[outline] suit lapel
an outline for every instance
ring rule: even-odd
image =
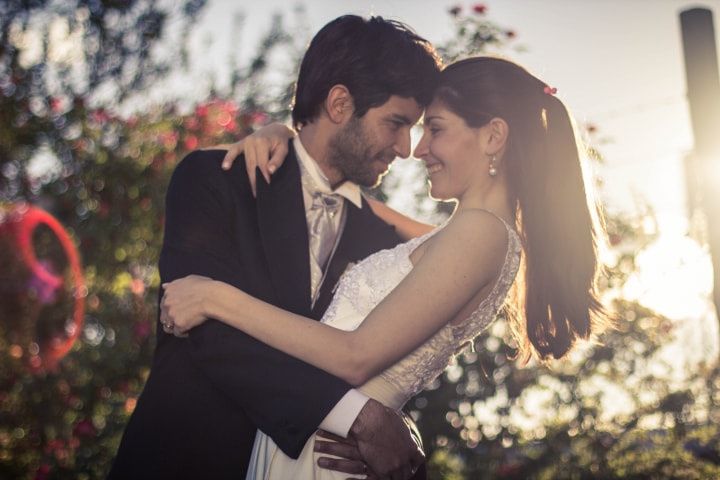
[[[259,231],[273,285],[277,295],[279,307],[306,316],[310,316],[310,276],[308,235],[299,168],[294,149],[290,141],[289,153],[284,163],[273,176],[269,186],[264,180],[262,175],[258,174],[257,195],[257,206]]]

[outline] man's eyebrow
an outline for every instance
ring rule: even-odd
[[[412,125],[413,123],[410,119],[404,115],[395,113],[394,113],[390,115],[389,119],[392,121],[396,121],[401,123],[405,125]]]

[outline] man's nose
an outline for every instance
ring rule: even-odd
[[[397,156],[404,158],[409,158],[411,151],[411,141],[409,129],[407,132],[400,135],[394,146],[394,150]]]

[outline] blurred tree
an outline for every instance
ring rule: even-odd
[[[623,301],[617,294],[631,273],[635,271],[635,256],[655,240],[657,228],[646,229],[643,225],[655,225],[653,211],[647,210],[633,219],[615,215],[606,219],[612,258],[604,282],[605,295],[620,319],[618,329],[577,350],[571,359],[544,365],[533,362],[523,367],[515,364],[513,342],[503,318],[475,340],[476,348],[463,354],[430,389],[415,398],[406,408],[417,421],[429,456],[429,478],[448,478],[451,472],[459,478],[541,478],[717,478],[720,474],[720,429],[716,426],[720,411],[718,407],[720,380],[718,369],[703,366],[696,372],[688,372],[686,381],[672,385],[672,367],[659,360],[659,350],[672,340],[672,322],[634,302]],[[488,8],[478,3],[466,13],[460,6],[449,9],[457,27],[454,39],[439,48],[446,60],[506,48],[508,39],[514,39],[517,34],[482,20]],[[584,125],[588,158],[596,162],[604,161],[597,147],[597,126]],[[414,170],[417,214],[432,218],[421,198],[425,193],[422,169],[409,167]],[[388,180],[397,188],[401,182],[391,176]]]
[[[83,120],[89,106],[106,105],[112,106],[163,77],[181,56],[182,42],[161,41],[168,36],[168,25],[172,23],[172,34],[185,38],[205,0],[185,0],[161,6],[156,0],[111,1],[52,0],[20,1],[12,0],[0,3],[0,172],[0,199],[28,198],[37,191],[37,184],[27,181],[29,162],[43,146],[56,157],[62,166],[72,170],[76,165],[72,152],[72,144],[81,134],[78,123]]]
[[[129,117],[116,115],[117,108],[161,79],[186,55],[184,44],[169,37],[185,38],[204,2],[190,1],[161,5],[157,2],[5,2],[0,7],[0,25],[3,33],[0,51],[0,236],[0,332],[0,478],[103,478],[109,467],[121,433],[147,375],[152,352],[158,278],[156,268],[161,240],[164,191],[176,161],[195,148],[241,138],[269,116],[252,109],[252,90],[246,87],[267,71],[267,55],[290,40],[277,16],[250,66],[234,73],[233,91],[239,102],[206,99],[182,114],[173,102]],[[16,256],[17,243],[8,232],[16,213],[25,211],[22,201],[42,207],[61,220],[79,248],[84,266],[86,288],[78,290],[67,281],[48,299],[39,294],[37,274]],[[46,228],[37,228],[31,248],[45,269],[71,281],[68,259],[54,234]],[[71,352],[55,367],[42,361],[47,345],[72,339],[69,302],[74,296],[84,298],[86,309],[83,329]],[[288,102],[264,105],[262,110],[284,116]]]
[[[671,382],[673,367],[664,363],[659,356],[660,349],[672,339],[672,322],[636,303],[616,298],[612,305],[620,318],[618,329],[604,334],[597,343],[581,346],[570,359],[543,366],[534,362],[521,368],[511,360],[514,350],[503,319],[499,319],[490,330],[475,340],[476,350],[459,356],[456,365],[448,369],[432,388],[417,397],[409,408],[423,433],[432,473],[447,468],[446,459],[453,457],[463,478],[533,478],[546,479],[569,478],[716,478],[720,473],[720,431],[717,427],[720,380],[717,368],[702,367],[696,372],[687,372],[687,380]],[[615,217],[608,222],[609,237],[614,244],[614,261],[607,275],[606,293],[621,285],[633,270],[636,256],[655,236],[645,234],[639,222]]]

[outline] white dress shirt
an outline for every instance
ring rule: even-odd
[[[321,192],[337,194],[350,201],[359,208],[362,208],[362,194],[359,186],[349,181],[342,184],[334,191],[331,187],[329,181],[315,161],[308,153],[301,142],[299,136],[296,136],[293,141],[300,168],[302,183],[303,197],[308,225],[310,230],[310,222],[309,209],[312,204],[312,192],[307,188],[308,184],[313,185]],[[346,438],[351,426],[369,398],[355,389],[350,389],[338,402],[328,414],[319,426],[319,428]],[[311,253],[310,257],[311,283],[311,301],[315,301],[324,277],[321,266],[318,265]],[[343,201],[340,212],[331,219],[333,229],[336,233],[336,245],[340,238],[346,212],[345,205]],[[309,182],[305,175],[310,177]]]

